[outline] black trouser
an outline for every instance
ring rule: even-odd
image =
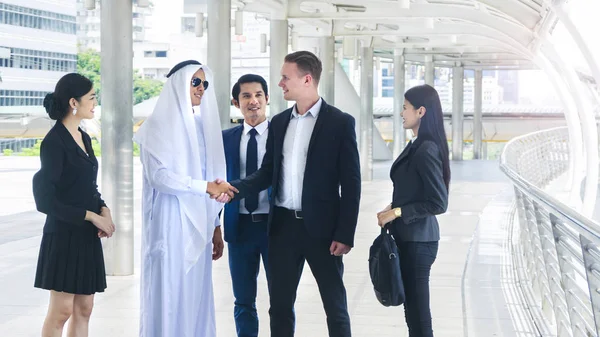
[[[400,251],[400,258],[402,277],[405,289],[405,317],[409,330],[409,337],[433,337],[432,323],[430,307],[430,297],[429,280],[431,267],[436,258],[439,246],[438,241],[426,242],[405,242],[397,241],[397,245]]]
[[[270,324],[272,337],[294,337],[295,323],[294,305],[298,286],[305,260],[307,262],[317,282],[327,318],[327,323],[330,337],[351,337],[350,322],[347,307],[346,291],[343,282],[343,264],[341,256],[337,257],[330,254],[331,241],[315,238],[309,235],[302,219],[297,219],[292,212],[276,207],[274,213],[271,232],[269,238],[268,263],[268,270],[270,282]]]

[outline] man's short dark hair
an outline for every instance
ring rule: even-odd
[[[286,56],[284,61],[288,63],[295,63],[300,71],[303,75],[310,74],[318,86],[322,71],[322,63],[318,57],[314,54],[308,51],[297,51]]]
[[[241,76],[238,80],[234,85],[232,89],[232,95],[233,99],[239,102],[239,96],[241,92],[241,85],[248,83],[260,83],[264,92],[265,96],[268,96],[268,88],[266,80],[262,76],[254,74],[248,74]]]

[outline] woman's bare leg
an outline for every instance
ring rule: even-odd
[[[61,337],[62,335],[64,325],[71,315],[73,311],[73,300],[75,295],[51,290],[50,293],[50,301],[48,311],[44,323],[42,331],[42,337]]]
[[[89,322],[93,307],[94,299],[94,295],[75,295],[73,303],[73,312],[67,335],[69,337],[88,337],[88,330]]]

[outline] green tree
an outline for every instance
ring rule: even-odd
[[[159,95],[162,89],[163,85],[161,81],[150,79],[144,79],[136,70],[134,73],[133,86],[134,104],[140,103],[151,98]]]
[[[97,138],[92,138],[91,140],[93,152],[96,157],[101,157],[101,145]]]
[[[94,138],[92,140],[92,146],[94,153],[95,157],[100,157],[102,156],[101,143],[98,139]],[[133,152],[133,156],[139,156],[140,154],[139,146],[137,143],[133,142],[133,149],[132,147]]]
[[[16,155],[23,156],[40,156],[40,150],[42,141],[40,138],[33,147],[29,148],[24,148]],[[100,141],[96,138],[91,138],[92,147],[93,151],[96,157],[101,157],[102,153]],[[132,151],[133,149],[133,156],[139,156],[140,152],[139,145],[133,141]],[[9,149],[4,149],[3,152],[4,156],[9,156],[13,155],[13,150]]]
[[[78,54],[77,68],[77,72],[89,78],[93,83],[97,96],[99,104],[101,105],[101,86],[100,63],[100,54],[97,50],[89,49]],[[164,84],[159,80],[145,79],[135,70],[133,78],[133,104],[137,104],[151,98],[159,95]]]
[[[96,93],[99,105],[101,102],[101,95],[100,60],[100,53],[92,49],[89,49],[85,51],[78,53],[77,64],[77,72],[82,75],[90,79],[93,83]]]
[[[40,155],[40,151],[42,140],[40,139],[38,139],[33,147],[29,148],[23,148],[19,154],[17,155],[22,156],[38,156]]]

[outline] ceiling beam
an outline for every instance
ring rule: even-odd
[[[485,47],[496,48],[500,46],[496,40],[482,36],[467,34],[463,34],[459,35],[437,36],[431,36],[426,39],[412,39],[399,36],[395,36],[387,39],[384,37],[377,37],[378,42],[395,45],[398,48],[409,48],[428,47],[432,48],[449,47],[476,47],[481,48]]]
[[[250,12],[260,13],[270,17],[272,17],[274,13],[279,13],[283,15],[287,16],[287,10],[281,2],[273,0],[259,0],[261,1],[251,2],[245,3],[242,10]]]
[[[476,34],[498,41],[498,43],[504,46],[512,46],[504,48],[508,51],[512,51],[516,49],[526,48],[516,41],[504,35],[500,34],[491,28],[468,23],[461,23],[451,24],[441,23],[437,25],[437,29],[429,29],[419,26],[402,26],[397,30],[388,30],[384,31],[380,30],[349,30],[344,27],[342,22],[338,21],[334,21],[333,36],[352,36],[356,37],[367,36],[385,36],[422,37],[427,38],[430,36],[443,36],[469,34]]]
[[[533,62],[525,60],[519,60],[518,65],[514,60],[512,61],[494,60],[494,62],[487,60],[474,61],[470,60],[448,61],[450,60],[438,60],[434,59],[433,62],[436,67],[454,67],[458,63],[466,69],[496,69],[501,70],[503,69],[508,70],[531,69],[539,69]],[[405,62],[412,64],[424,64],[425,60],[423,55],[407,55],[405,58]],[[375,50],[374,55],[379,57],[383,60],[387,60],[391,63],[393,59],[393,52],[385,50]]]
[[[443,51],[437,51],[427,52],[428,51],[411,50],[409,49],[404,51],[404,55],[430,55],[434,56],[434,57],[438,55],[442,57],[448,55],[457,56],[466,58],[483,59],[525,59],[523,58],[511,53],[500,53],[486,52],[484,53],[478,52],[460,53],[454,50]]]
[[[483,5],[501,12],[506,15],[511,17],[518,21],[530,30],[534,28],[541,15],[540,14],[541,8],[537,4],[538,9],[534,8],[536,5],[531,1],[531,5],[526,4],[519,0],[504,0],[500,1],[496,0],[475,0]]]
[[[431,36],[422,41],[412,41],[406,38],[398,37],[398,41],[391,41],[380,36],[375,38],[374,43],[375,48],[389,49],[391,50],[398,49],[415,50],[413,49],[425,50],[423,52],[445,50],[456,52],[479,52],[483,53],[487,52],[502,53],[508,52],[515,53],[514,48],[491,38],[480,36],[472,36],[460,35],[460,38],[456,40],[456,44],[452,43],[447,36]]]
[[[441,4],[411,4],[410,9],[404,9],[399,6],[390,5],[390,1],[362,0],[344,0],[344,4],[364,7],[365,12],[355,12],[335,11],[335,7],[328,1],[334,10],[314,13],[303,11],[301,5],[304,0],[289,0],[288,15],[291,18],[324,18],[334,20],[358,20],[363,22],[366,20],[372,19],[378,22],[388,19],[397,21],[400,18],[416,18],[421,19],[425,18],[438,19],[442,18],[451,19],[457,19],[471,22],[490,27],[511,36],[518,36],[527,43],[533,38],[531,30],[521,24],[514,23],[513,21],[503,19],[495,15],[489,15],[473,7],[457,6]]]

